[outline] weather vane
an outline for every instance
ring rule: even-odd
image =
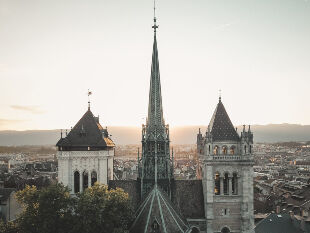
[[[87,92],[88,98],[88,110],[90,110],[90,95],[92,95],[92,93],[88,88],[88,94]]]
[[[221,89],[219,89],[219,99],[221,102]]]

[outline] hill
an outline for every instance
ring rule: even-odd
[[[265,142],[269,143],[295,141],[310,141],[310,125],[286,124],[271,124],[267,125],[254,125],[250,127],[254,133],[254,138],[255,142]],[[60,137],[60,130],[28,130],[26,131],[0,131],[0,146],[37,145],[55,145]],[[132,127],[110,126],[108,130],[116,144],[138,144],[141,140],[141,127]],[[196,135],[200,127],[205,134],[206,126],[184,126],[182,127],[174,127],[170,129],[171,138],[172,144],[194,144],[196,141]],[[238,125],[238,131],[241,131],[242,127]]]

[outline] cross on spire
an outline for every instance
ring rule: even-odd
[[[156,29],[158,28],[158,25],[156,25],[156,4],[155,0],[154,1],[154,25],[151,27],[154,29],[154,33],[156,33]]]
[[[221,89],[219,89],[219,102],[221,102]]]

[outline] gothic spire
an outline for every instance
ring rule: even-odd
[[[156,23],[155,10],[155,4],[154,7],[154,24],[152,27],[154,30],[153,55],[152,53],[152,57],[151,76],[150,83],[149,100],[148,113],[148,117],[147,124],[150,128],[156,125],[157,127],[164,126],[163,112],[162,107],[161,87],[160,78],[159,66],[158,53],[157,44],[156,33],[158,26]]]

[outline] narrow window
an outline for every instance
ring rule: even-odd
[[[224,146],[222,148],[222,154],[226,155],[227,153],[227,148],[228,147]]]
[[[83,190],[87,189],[88,187],[88,173],[89,172],[85,171],[83,173]]]
[[[97,183],[97,172],[95,171],[94,170],[91,174],[91,185],[92,187],[95,183],[96,181]]]
[[[228,195],[229,193],[229,180],[228,173],[225,173],[223,182],[224,186],[223,188],[224,188],[223,192],[224,190],[224,195]]]
[[[232,193],[233,195],[237,195],[238,193],[238,180],[237,175],[238,174],[234,173],[232,179]]]
[[[75,171],[74,174],[74,193],[76,193],[80,192],[80,173],[77,171]]]
[[[213,152],[216,156],[218,153],[218,146],[215,146],[213,150]]]
[[[230,149],[230,154],[233,155],[235,154],[235,146],[231,146]]]
[[[215,185],[214,191],[215,195],[220,195],[220,175],[221,174],[217,173],[215,175],[215,181],[214,179]]]

